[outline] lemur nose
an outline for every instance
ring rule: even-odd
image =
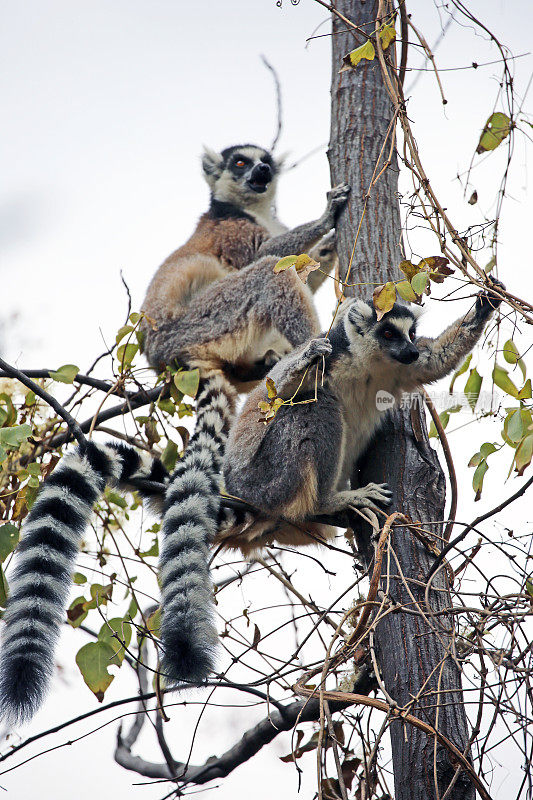
[[[259,174],[264,175],[270,174],[271,170],[270,166],[266,164],[262,163],[261,163],[256,166],[256,170]]]

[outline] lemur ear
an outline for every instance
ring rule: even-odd
[[[289,151],[286,151],[281,154],[273,157],[277,173],[283,171],[285,167],[285,163],[290,155]]]
[[[347,322],[351,324],[356,330],[358,333],[363,334],[372,322],[374,317],[374,313],[371,306],[364,301],[357,299],[352,302],[347,311]]]
[[[205,178],[210,187],[213,188],[216,181],[221,176],[224,160],[221,154],[204,145],[204,151],[202,155],[202,166]]]

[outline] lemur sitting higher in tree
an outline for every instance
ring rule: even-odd
[[[320,330],[310,291],[317,289],[334,260],[334,241],[331,235],[321,242],[333,229],[337,215],[346,203],[350,187],[341,184],[329,192],[325,211],[319,219],[288,230],[276,218],[274,210],[276,184],[280,166],[269,152],[251,144],[227,148],[220,153],[205,149],[202,170],[211,190],[210,209],[201,217],[192,237],[160,266],[149,286],[142,308],[149,319],[144,325],[144,351],[149,362],[157,371],[176,361],[190,368],[199,367],[204,375],[213,370],[252,379],[264,376],[272,362]],[[306,286],[293,271],[287,276],[273,273],[273,266],[282,256],[310,252],[326,269],[312,273]]]
[[[216,532],[220,504],[218,476],[226,437],[234,414],[235,394],[231,381],[241,383],[263,377],[273,361],[318,332],[318,322],[309,288],[292,271],[275,275],[273,268],[278,258],[308,251],[328,270],[334,262],[334,240],[331,234],[338,212],[346,204],[349,188],[343,184],[329,192],[325,213],[317,220],[287,231],[272,213],[278,166],[269,152],[251,144],[203,154],[203,170],[212,192],[210,208],[187,243],[164,262],[150,284],[143,307],[146,314],[144,350],[150,364],[157,370],[174,362],[189,368],[200,367],[202,386],[198,399],[196,430],[173,475],[169,476],[164,508],[160,565],[162,596],[162,670],[168,682],[201,680],[210,670],[217,633],[212,620],[207,551]],[[163,471],[158,462],[145,464],[133,447],[89,443],[66,456],[45,483],[25,523],[10,586],[0,665],[0,714],[19,720],[31,717],[42,701],[53,671],[55,646],[63,619],[80,540],[88,523],[93,505],[107,484],[127,489],[131,478],[161,479]],[[308,281],[315,290],[323,276],[315,271]],[[203,642],[200,651],[188,646],[196,637]]]

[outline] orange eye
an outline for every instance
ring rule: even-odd
[[[241,168],[245,166],[245,162],[243,160],[239,160],[235,162],[235,166]]]
[[[416,335],[414,331],[410,331],[409,336],[410,340],[413,341],[415,340]]]
[[[389,329],[385,329],[387,330],[384,330],[383,334],[386,339],[392,339],[393,337],[393,332]]]

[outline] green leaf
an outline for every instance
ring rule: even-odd
[[[533,598],[533,583],[531,579],[527,579],[525,584],[525,588],[528,595],[532,598]]]
[[[22,443],[28,439],[32,432],[31,426],[25,423],[24,424],[6,428],[0,428],[0,446],[18,449]]]
[[[129,321],[134,325],[136,325],[140,320],[142,316],[142,314],[138,312],[132,312],[129,316]]]
[[[344,66],[338,72],[343,72],[347,70],[355,68],[359,64],[362,59],[373,60],[375,56],[375,49],[373,44],[370,39],[361,46],[353,50],[343,57],[343,62]]]
[[[79,585],[81,585],[87,582],[87,577],[81,573],[76,571],[73,575],[73,580],[74,584]]]
[[[173,401],[169,398],[162,399],[160,398],[157,402],[157,406],[166,413],[170,415],[174,415],[176,411],[176,407]]]
[[[6,607],[7,599],[9,592],[8,584],[5,575],[1,566],[0,567],[0,607],[4,608]]]
[[[130,623],[121,618],[114,618],[109,620],[102,626],[98,635],[98,640],[107,644],[113,649],[115,656],[112,662],[118,666],[122,664],[126,650],[131,642],[132,634],[132,629]]]
[[[472,358],[472,354],[470,354],[465,361],[461,366],[454,374],[448,391],[452,394],[455,382],[458,377],[466,372],[470,364]]]
[[[115,662],[115,652],[109,643],[98,640],[84,645],[78,652],[76,656],[76,662],[81,673],[84,681],[89,688],[95,695],[99,702],[103,701],[105,692],[115,677],[108,672],[108,666]]]
[[[475,368],[470,371],[468,379],[465,385],[464,393],[473,412],[474,411],[478,400],[482,382],[482,375],[481,377]]]
[[[505,114],[501,112],[495,112],[488,119],[482,132],[476,151],[479,154],[496,149],[501,143],[510,133],[511,122],[509,117]]]
[[[511,380],[508,375],[507,370],[497,364],[496,364],[493,370],[492,376],[495,384],[497,386],[505,392],[518,400],[518,389]]]
[[[420,295],[424,294],[429,281],[429,277],[427,272],[421,271],[415,275],[411,280],[411,285],[413,289],[416,294]]]
[[[123,509],[127,508],[127,502],[125,498],[120,494],[110,489],[106,489],[105,494],[106,499],[111,503],[118,506]]]
[[[125,336],[133,331],[133,327],[128,325],[125,325],[119,329],[116,335],[116,344],[119,344],[120,342]]]
[[[199,387],[200,373],[198,368],[188,371],[181,371],[176,374],[174,378],[175,387],[184,395],[195,398]]]
[[[396,287],[397,293],[405,300],[409,302],[416,302],[420,299],[413,289],[411,283],[407,280],[397,282]]]
[[[10,396],[5,393],[0,393],[0,405],[5,405],[5,409],[0,408],[1,415],[0,418],[0,426],[4,426],[8,427],[13,425],[16,421],[17,417],[17,413]]]
[[[139,556],[143,558],[146,557],[155,557],[159,556],[159,550],[158,537],[154,537],[152,545],[148,551],[139,552]]]
[[[25,398],[25,406],[30,407],[34,405],[36,401],[36,397],[35,393],[31,390],[26,393]]]
[[[11,523],[6,523],[0,527],[0,562],[3,562],[15,548],[19,540],[20,533],[18,528]]]
[[[474,474],[473,479],[473,488],[476,494],[475,501],[477,501],[480,499],[483,486],[484,477],[488,469],[488,465],[486,461],[482,460],[477,467]]]
[[[68,384],[72,384],[76,376],[79,372],[79,367],[71,364],[67,364],[62,366],[56,371],[50,371],[49,374],[52,379],[58,382]]]
[[[131,342],[126,344],[120,345],[117,350],[117,358],[122,367],[122,369],[126,369],[130,367],[133,361],[133,360],[139,349],[139,345]]]
[[[504,429],[511,442],[516,443],[520,442],[524,434],[524,428],[521,411],[522,410],[518,409],[509,414],[506,418],[504,425]]]
[[[530,433],[521,441],[516,451],[515,458],[515,465],[518,476],[522,476],[525,469],[530,464],[533,457],[533,433]]]
[[[167,471],[172,472],[177,462],[179,452],[178,447],[176,443],[169,439],[165,447],[161,456],[161,461],[163,465],[167,470]]]
[[[526,368],[524,363],[512,339],[510,339],[503,345],[503,355],[506,362],[514,365],[518,364],[522,372],[523,380],[527,379],[526,378]]]
[[[483,443],[480,449],[481,456],[485,459],[490,455],[497,451],[498,448],[492,443]]]

